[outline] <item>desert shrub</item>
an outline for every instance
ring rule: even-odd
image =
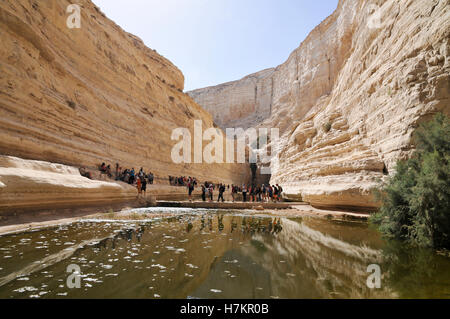
[[[450,121],[448,117],[439,113],[433,120],[420,126],[414,136],[416,151],[409,160],[397,162],[396,174],[389,179],[378,194],[382,206],[376,214],[370,219],[385,236],[405,241],[416,246],[439,248],[450,248]]]

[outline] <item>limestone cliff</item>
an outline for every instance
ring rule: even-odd
[[[217,86],[191,91],[187,93],[198,103],[211,113],[215,122],[224,129],[235,127],[240,127],[246,129],[263,120],[270,116],[272,104],[273,80],[272,76],[274,69],[268,69],[248,76],[241,80],[222,84]]]
[[[95,167],[104,161],[114,166],[116,162],[125,168],[152,170],[158,178],[167,179],[168,175],[179,176],[195,176],[201,180],[239,182],[249,168],[237,165],[173,164],[171,157],[171,149],[176,142],[171,140],[172,129],[179,127],[193,128],[193,120],[202,120],[204,128],[212,127],[214,123],[210,115],[183,92],[184,84],[183,73],[169,61],[144,45],[140,39],[124,31],[107,17],[89,0],[76,1],[81,5],[81,29],[71,29],[66,26],[68,1],[52,0],[45,1],[8,0],[0,2],[0,137],[0,154],[77,166]]]
[[[335,12],[312,31],[299,48],[294,51],[286,62],[273,70],[250,76],[242,80],[215,87],[197,90],[189,94],[217,118],[224,118],[220,125],[279,127],[282,134],[281,142],[272,146],[279,151],[277,165],[273,165],[271,182],[282,184],[287,194],[298,195],[317,206],[361,208],[376,207],[371,191],[386,174],[392,173],[397,159],[408,157],[413,149],[411,137],[418,124],[437,111],[450,112],[450,0],[389,0],[383,1],[341,0]],[[250,102],[250,93],[253,86],[254,102]],[[259,112],[261,106],[265,111],[270,104],[269,112]],[[240,121],[239,114],[243,114],[244,120]],[[238,114],[230,118],[228,114]]]

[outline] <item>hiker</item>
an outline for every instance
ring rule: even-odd
[[[135,181],[135,171],[133,167],[132,170],[128,173],[130,174],[129,181],[128,181],[130,185],[133,185]]]
[[[202,192],[202,201],[205,202],[206,200],[206,185],[201,184],[203,185],[201,186]]]
[[[189,195],[188,198],[189,196],[189,201],[192,202],[192,193],[194,190],[194,185],[192,181],[190,180],[189,179],[187,186]]]
[[[256,193],[257,199],[258,202],[262,202],[262,190],[260,186],[259,185],[256,189]]]
[[[138,194],[137,198],[138,196],[138,199],[141,194],[142,188],[141,190],[142,186],[142,183],[140,178],[137,178],[136,184],[137,186]]]
[[[107,174],[107,170],[105,162],[104,164],[103,162],[99,168],[100,174],[100,179],[102,179],[102,176]]]
[[[147,181],[144,177],[142,180],[142,183],[141,190],[144,195],[145,198],[146,195]]]
[[[111,165],[108,165],[106,168],[106,173],[109,178],[113,177],[112,176],[111,169]]]
[[[231,189],[232,201],[235,202],[235,198],[237,191],[237,186],[236,186],[233,184],[232,183]]]
[[[208,201],[212,202],[213,200],[213,193],[214,189],[213,184],[209,184],[209,194],[210,200]]]
[[[219,189],[218,203],[219,202],[221,198],[222,200],[223,203],[225,201],[223,195],[225,191],[225,186],[222,184],[220,184]]]
[[[283,190],[281,186],[278,184],[275,185],[278,187],[278,200],[281,201],[282,199],[282,194]]]
[[[272,200],[273,198],[273,190],[270,184],[268,186],[268,202]]]
[[[243,198],[243,202],[246,202],[247,190],[247,188],[245,184],[243,184],[242,189]]]
[[[250,188],[249,195],[250,193],[250,200],[251,202],[255,202],[255,191],[256,193],[255,187],[253,184]]]
[[[278,188],[274,185],[272,185],[273,191],[273,201],[276,202],[278,201]]]

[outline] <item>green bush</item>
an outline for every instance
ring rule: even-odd
[[[407,161],[398,161],[396,169],[396,175],[390,178],[388,182],[384,185],[378,195],[382,205],[378,212],[371,217],[371,222],[376,225],[381,232],[388,237],[405,241],[416,246],[439,248],[450,248],[450,150],[450,121],[448,117],[439,113],[431,122],[421,125],[414,136],[416,150],[413,156]]]

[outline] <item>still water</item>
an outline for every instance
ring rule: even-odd
[[[91,220],[43,230],[0,237],[0,298],[450,298],[450,259],[425,250],[408,250],[393,243],[386,243],[364,223],[352,223],[310,218],[278,218],[263,216],[251,216],[236,212],[182,210],[176,217],[135,222],[95,221]],[[381,266],[381,289],[369,289],[367,285],[367,267],[373,263]],[[67,282],[76,282],[67,270],[71,264],[80,267],[80,288],[69,288]]]

